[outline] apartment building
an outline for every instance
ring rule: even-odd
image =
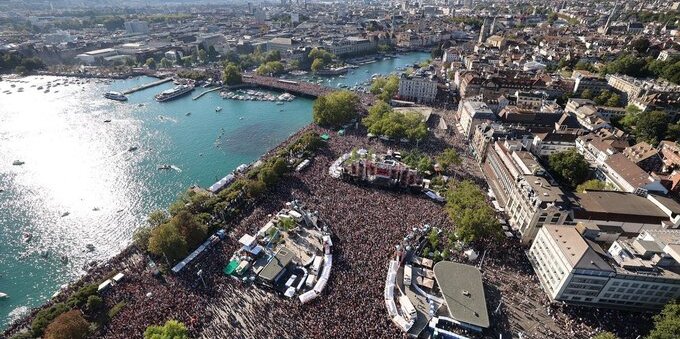
[[[528,256],[543,288],[552,301],[561,301],[566,303],[598,307],[636,309],[659,309],[670,300],[680,296],[680,269],[678,251],[680,247],[680,230],[643,231],[637,238],[631,239],[620,238],[613,243],[606,253],[599,244],[585,238],[572,226],[547,225],[540,229],[529,251]]]
[[[484,163],[482,169],[499,203],[510,217],[509,224],[520,232],[522,242],[527,243],[531,242],[540,228],[545,224],[562,224],[566,221],[570,214],[564,193],[558,185],[553,183],[544,169],[530,152],[524,150],[522,143],[516,140],[495,141],[488,146]]]
[[[437,86],[438,82],[434,76],[429,76],[425,74],[416,74],[412,75],[402,74],[399,84],[398,94],[401,99],[410,100],[421,103],[427,103],[432,102],[435,100],[437,93]]]
[[[377,49],[377,42],[372,40],[361,37],[347,37],[342,39],[330,41],[322,46],[329,52],[337,56],[358,55],[372,53]]]
[[[463,133],[466,138],[470,138],[476,127],[476,126],[485,121],[492,121],[496,119],[496,115],[492,111],[484,102],[469,100],[465,100],[459,105],[457,114]]]

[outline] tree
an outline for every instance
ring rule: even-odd
[[[208,59],[207,53],[204,49],[200,49],[198,52],[198,59],[203,63],[207,63]]]
[[[281,60],[281,56],[280,51],[276,50],[269,52],[265,57],[265,62],[279,61]]]
[[[547,22],[552,25],[558,18],[558,16],[556,12],[551,12],[547,17]]]
[[[97,314],[103,310],[105,306],[105,304],[102,298],[97,295],[92,295],[88,297],[86,305],[86,309],[88,313],[88,314],[93,315]]]
[[[155,70],[157,67],[155,59],[151,58],[148,58],[145,63],[146,66],[150,69]]]
[[[284,71],[284,67],[282,63],[278,61],[271,61],[261,65],[257,68],[256,73],[259,75],[268,75],[272,76],[283,72]]]
[[[437,163],[441,166],[444,171],[450,170],[454,166],[460,166],[462,162],[460,156],[454,148],[446,148],[437,158]]]
[[[172,223],[166,223],[152,230],[149,242],[148,247],[148,251],[160,257],[167,257],[167,260],[172,263],[178,261],[186,255],[188,251],[187,243],[180,233],[176,226]]]
[[[58,303],[46,308],[42,309],[36,314],[31,323],[31,332],[34,337],[38,337],[42,336],[46,328],[55,318],[69,310],[69,307],[64,303]]]
[[[592,339],[618,339],[618,337],[614,334],[610,332],[606,331],[605,332],[601,332],[592,337]]]
[[[437,229],[433,228],[432,228],[429,233],[428,236],[428,241],[432,249],[437,249],[439,245],[439,233]]]
[[[233,63],[229,63],[224,67],[222,79],[224,83],[230,86],[236,85],[241,83],[242,79],[240,71],[238,67]]]
[[[204,241],[207,236],[207,228],[204,224],[200,223],[194,215],[187,211],[182,211],[173,217],[169,223],[173,225],[177,230],[185,242],[188,248],[192,249]]]
[[[618,94],[614,93],[613,92],[606,102],[606,105],[611,107],[615,107],[619,106],[620,102],[620,97]]]
[[[89,330],[89,324],[82,316],[81,312],[78,310],[71,310],[56,317],[52,323],[47,328],[45,332],[45,339],[83,339],[87,337]]]
[[[313,105],[313,120],[315,124],[322,126],[336,127],[346,123],[357,117],[360,104],[359,98],[355,93],[345,90],[340,91],[335,91],[317,98]]]
[[[249,198],[254,199],[260,196],[265,192],[266,188],[267,188],[265,183],[259,180],[250,180],[246,183],[245,188],[245,190],[246,194]]]
[[[169,320],[162,326],[153,325],[148,327],[147,328],[144,333],[144,339],[188,339],[189,337],[188,331],[186,327],[183,323],[173,320]]]
[[[324,67],[324,63],[322,59],[318,58],[312,62],[311,67],[312,72],[316,73]]]
[[[590,89],[586,89],[581,93],[580,97],[584,99],[591,99],[593,98],[593,94],[591,90]]]
[[[197,49],[193,49],[192,53],[190,57],[192,59],[190,59],[192,64],[196,64],[198,62],[199,56],[198,51]]]
[[[680,304],[676,299],[666,304],[660,314],[654,316],[654,328],[646,339],[668,339],[677,338],[678,333],[680,333]]]
[[[668,115],[662,111],[653,111],[639,114],[635,128],[635,133],[639,141],[645,141],[655,146],[666,134],[667,126],[669,121]]]
[[[268,167],[264,167],[259,171],[258,176],[258,180],[262,181],[268,187],[272,187],[278,180],[278,175],[272,169]]]
[[[502,232],[495,215],[495,211],[487,204],[484,192],[476,185],[471,181],[465,180],[452,187],[447,193],[447,201],[445,208],[450,218],[453,222],[455,226],[455,232],[451,233],[448,239],[460,239],[466,242],[470,242],[484,238],[499,238]]]
[[[168,59],[164,57],[164,58],[161,59],[160,63],[160,67],[163,68],[168,68],[172,67],[172,62]]]
[[[572,188],[577,186],[582,183],[587,179],[589,171],[589,165],[585,158],[574,149],[571,149],[566,151],[550,154],[548,161],[548,166],[551,171],[558,179]]]
[[[583,193],[587,190],[611,190],[609,185],[606,183],[602,181],[596,179],[593,179],[586,181],[576,187],[576,192],[580,192]]]
[[[630,47],[634,50],[641,54],[645,54],[650,46],[650,42],[647,38],[641,37],[630,42]]]
[[[395,75],[391,75],[387,77],[378,77],[373,80],[371,86],[370,93],[377,95],[379,99],[383,101],[388,102],[397,94],[399,86],[399,77]]]

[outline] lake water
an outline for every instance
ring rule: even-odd
[[[0,299],[0,329],[27,310],[44,302],[63,285],[83,274],[83,265],[93,260],[106,260],[128,245],[135,228],[144,224],[146,215],[155,209],[164,208],[191,184],[207,187],[242,163],[250,163],[311,121],[311,100],[302,98],[280,105],[270,102],[224,100],[214,91],[197,100],[191,99],[204,89],[198,88],[190,95],[169,102],[159,103],[153,100],[153,95],[174,85],[168,83],[128,95],[129,101],[122,103],[104,99],[103,93],[113,90],[121,91],[156,80],[144,77],[108,82],[90,81],[64,86],[65,78],[31,76],[16,82],[0,81],[0,228],[0,291],[8,294],[10,298]],[[362,66],[341,78],[335,77],[325,84],[335,86],[340,82],[351,86],[369,79],[374,73],[385,74],[428,58],[426,53],[412,53]],[[63,84],[46,93],[36,88],[49,82]],[[158,165],[175,165],[179,170],[158,170]],[[30,241],[22,241],[24,231],[33,235]],[[12,165],[15,160],[24,161],[23,166]],[[95,251],[86,251],[87,244],[94,245]]]

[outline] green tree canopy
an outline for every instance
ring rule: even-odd
[[[610,332],[606,331],[605,332],[601,332],[592,337],[592,339],[618,339],[618,337],[614,334]]]
[[[89,332],[89,324],[83,317],[79,310],[71,310],[60,315],[52,321],[45,331],[45,339],[82,339],[86,338]]]
[[[155,70],[157,67],[155,59],[151,58],[148,58],[145,63],[146,66],[150,69]]]
[[[652,111],[639,114],[635,126],[635,133],[639,141],[645,141],[655,146],[666,134],[666,132],[669,121],[668,115],[662,111]]]
[[[173,320],[168,320],[164,325],[160,326],[154,325],[147,327],[144,333],[144,339],[188,339],[189,337],[188,331],[186,327],[183,323]]]
[[[167,259],[172,263],[176,262],[183,258],[188,252],[187,242],[179,231],[174,223],[169,222],[153,229],[149,240],[148,251],[160,257],[167,256]]]
[[[613,190],[610,185],[609,185],[605,182],[596,179],[592,179],[584,182],[580,184],[576,187],[576,192],[584,192],[587,190]]]
[[[654,328],[646,339],[671,339],[678,338],[678,333],[680,333],[680,304],[677,300],[667,303],[659,315],[654,316]]]
[[[233,63],[229,63],[224,67],[222,79],[224,83],[230,86],[241,84],[242,80],[241,73],[238,67]]]
[[[498,238],[501,236],[501,229],[495,216],[495,211],[487,204],[484,192],[476,185],[472,181],[466,180],[452,186],[447,193],[447,201],[445,209],[455,226],[455,232],[450,235],[450,238],[460,239],[466,242],[471,242],[479,239],[491,237]]]
[[[389,105],[382,101],[377,101],[369,110],[369,114],[361,121],[367,128],[369,132],[378,135],[384,135],[393,138],[407,138],[413,141],[423,139],[427,134],[427,127],[423,121],[420,114],[413,112],[395,112]]]
[[[267,75],[271,76],[279,74],[283,72],[284,71],[284,67],[282,63],[278,61],[271,61],[265,63],[261,65],[256,69],[256,73],[259,75]]]
[[[461,166],[462,160],[460,156],[454,148],[447,148],[437,157],[437,161],[444,171],[448,170],[454,166]]]
[[[313,108],[313,121],[318,125],[323,126],[336,127],[346,123],[358,116],[357,112],[360,106],[360,102],[359,98],[355,93],[345,90],[340,91],[335,91],[317,98],[314,103]]]
[[[574,149],[571,149],[566,151],[550,154],[548,161],[548,166],[552,173],[562,182],[573,188],[584,182],[587,179],[589,171],[589,165],[585,158]]]
[[[370,92],[373,94],[377,95],[380,100],[388,102],[397,94],[399,87],[399,77],[396,75],[391,75],[387,77],[378,77],[373,80],[372,81]]]

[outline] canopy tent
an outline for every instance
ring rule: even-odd
[[[330,139],[330,136],[327,134],[323,134],[319,137],[323,140],[326,141]]]
[[[236,269],[239,265],[239,261],[234,259],[235,260],[232,260],[224,267],[223,271],[224,275],[234,275],[234,273]]]

